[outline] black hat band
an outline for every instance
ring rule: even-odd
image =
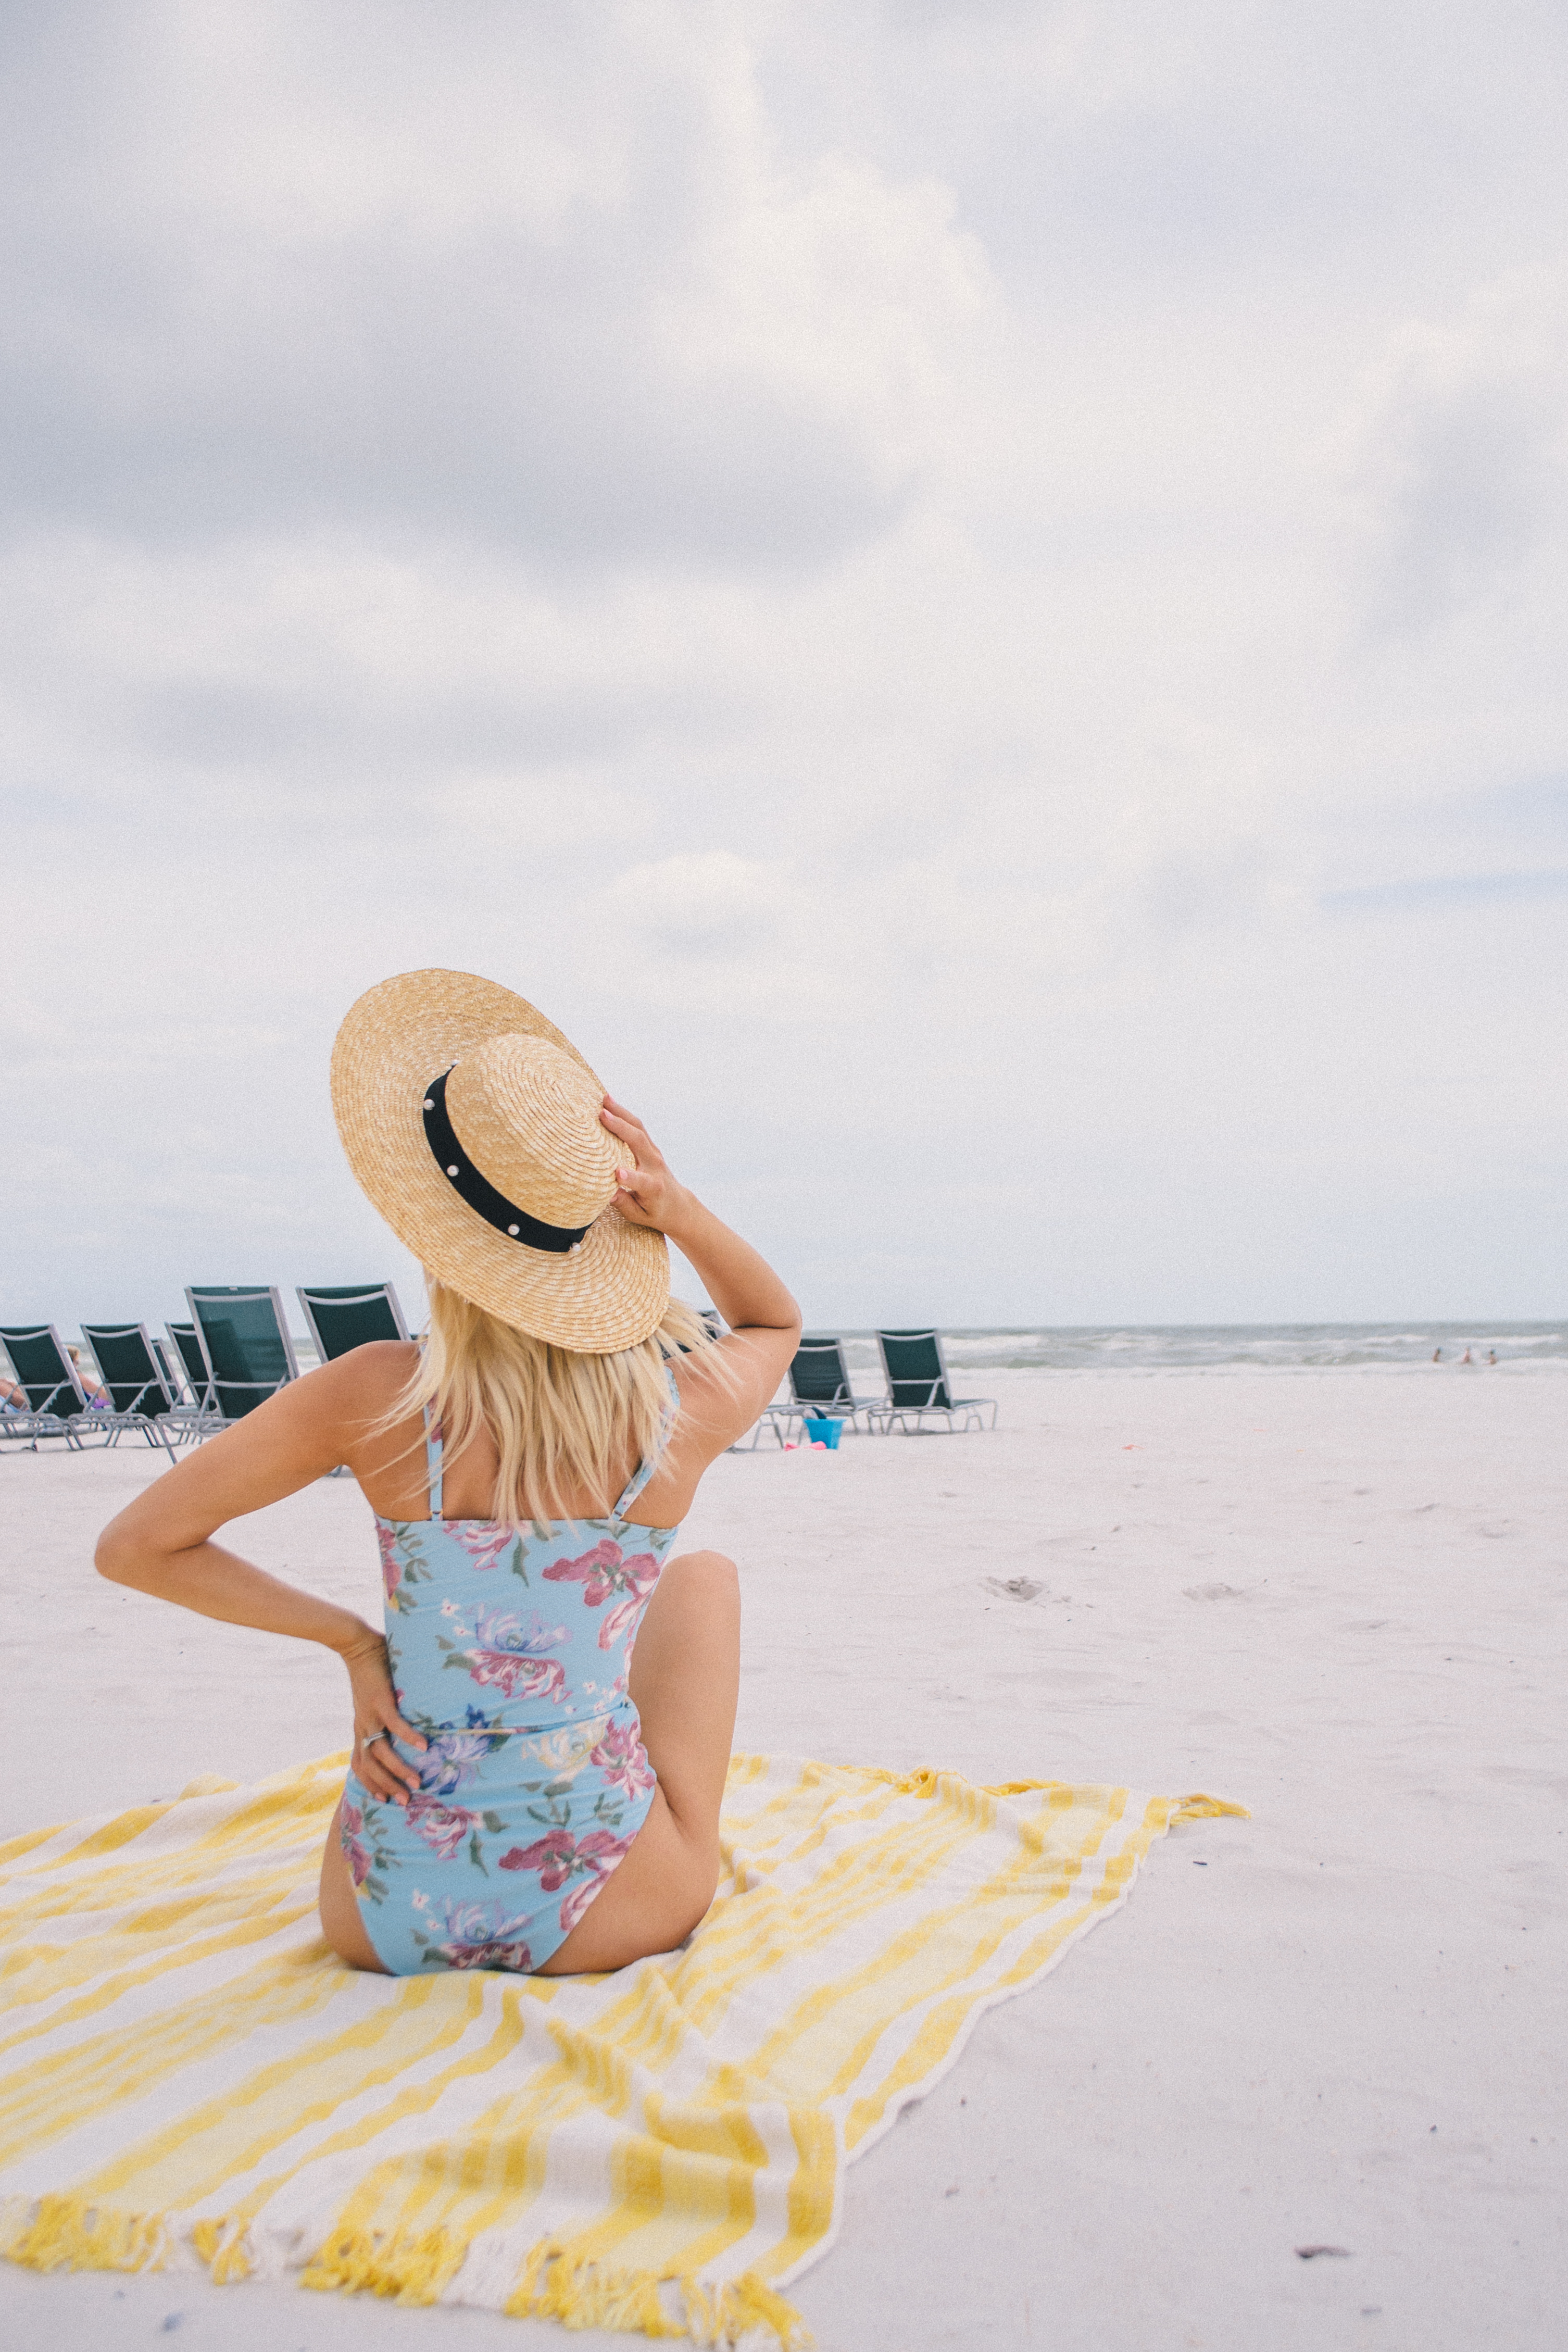
[[[458,1141],[445,1105],[445,1087],[450,1068],[427,1087],[423,1107],[425,1135],[434,1159],[454,1191],[496,1231],[537,1250],[561,1255],[577,1248],[590,1226],[572,1229],[557,1227],[539,1221],[505,1198],[473,1164]]]

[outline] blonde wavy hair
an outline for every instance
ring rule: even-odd
[[[484,1431],[488,1430],[499,1453],[495,1517],[518,1525],[564,1517],[563,1492],[585,1488],[609,1514],[630,1466],[660,1458],[669,1440],[670,1390],[664,1365],[676,1353],[714,1354],[716,1336],[695,1307],[674,1298],[656,1331],[636,1347],[607,1354],[582,1353],[552,1345],[503,1323],[427,1274],[430,1327],[414,1371],[384,1419],[385,1428],[425,1410],[442,1433],[444,1459],[449,1465]]]

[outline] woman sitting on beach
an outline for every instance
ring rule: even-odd
[[[397,1974],[471,1966],[550,1974],[611,1969],[681,1943],[712,1902],[738,1677],[739,1599],[733,1563],[710,1550],[668,1557],[703,1473],[768,1402],[792,1355],[800,1326],[794,1300],[763,1260],[676,1181],[638,1119],[612,1099],[565,1038],[520,997],[467,974],[427,971],[382,982],[350,1010],[333,1051],[333,1104],[354,1174],[427,1271],[432,1321],[426,1342],[371,1344],[293,1382],[152,1485],[106,1528],[97,1557],[104,1575],[222,1620],[319,1642],[343,1657],[354,1708],[351,1768],[323,1859],[319,1909],[328,1941],[354,1966]],[[210,1540],[224,1522],[293,1494],[341,1464],[352,1470],[375,1515],[386,1596],[385,1630],[275,1579]],[[695,1311],[670,1298],[665,1234],[677,1242],[732,1328],[716,1342]]]

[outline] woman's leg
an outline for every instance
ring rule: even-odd
[[[710,1906],[719,1873],[719,1812],[731,1751],[738,1685],[740,1602],[735,1563],[714,1551],[681,1555],[667,1565],[643,1618],[632,1654],[628,1688],[641,1717],[643,1738],[660,1784],[643,1828],[583,1916],[540,1973],[559,1974],[612,1969],[649,1953],[667,1950],[683,1941]]]
[[[331,1822],[324,1851],[319,1887],[319,1908],[323,1932],[329,1946],[355,1968],[388,1973],[365,1930],[348,1862],[340,1840],[340,1800]]]

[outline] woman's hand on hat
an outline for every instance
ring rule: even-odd
[[[618,1141],[629,1147],[632,1160],[616,1169],[618,1189],[612,1205],[632,1223],[665,1233],[677,1216],[687,1197],[638,1118],[606,1094],[601,1114],[601,1123]]]
[[[341,1654],[350,1676],[353,1705],[353,1742],[351,1770],[371,1796],[404,1805],[420,1785],[420,1774],[399,1755],[392,1743],[394,1738],[417,1751],[428,1746],[424,1738],[401,1717],[390,1674],[385,1640],[367,1627],[365,1642]]]

